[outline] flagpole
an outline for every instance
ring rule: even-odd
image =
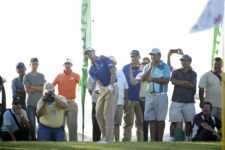
[[[82,34],[83,46],[83,50],[88,47],[91,47],[91,22],[90,1],[92,0],[82,0],[81,13],[81,19],[82,29],[81,27]],[[80,82],[81,95],[82,109],[82,141],[84,141],[84,131],[85,109],[85,98],[86,94],[87,78],[88,74],[87,72],[88,64],[88,60],[87,56],[83,55],[83,61],[82,72],[82,76]]]

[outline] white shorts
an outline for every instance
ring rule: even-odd
[[[167,113],[168,107],[168,98],[167,94],[160,94],[162,95],[151,96],[153,95],[148,95],[146,96],[145,105],[144,120],[149,121],[154,121],[152,120],[161,121],[165,121]]]
[[[169,118],[170,122],[192,122],[196,113],[195,110],[194,103],[184,103],[172,102],[170,107],[169,114]]]

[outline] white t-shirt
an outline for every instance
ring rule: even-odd
[[[211,102],[214,107],[218,107],[221,108],[221,83],[219,79],[215,74],[210,71],[202,75],[202,77],[200,79],[199,83],[199,87],[205,89],[205,101],[207,101]],[[224,72],[223,75],[225,75]]]
[[[147,82],[143,82],[141,81],[143,74],[143,72],[140,72],[135,78],[135,80],[138,80],[141,84],[141,86],[139,94],[140,99],[142,97],[146,97],[147,93],[148,95],[147,88]]]
[[[97,102],[97,98],[98,96],[96,92],[97,88],[97,85],[95,80],[90,77],[89,76],[87,83],[87,89],[92,91],[92,96],[91,94],[92,98],[92,102],[96,103]]]
[[[119,90],[118,97],[117,105],[124,105],[124,90],[127,89],[128,89],[128,84],[125,76],[122,70],[118,70],[116,73],[117,81],[117,85]]]

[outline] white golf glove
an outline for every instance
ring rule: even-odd
[[[107,86],[108,91],[111,93],[113,92],[113,86],[111,84]]]

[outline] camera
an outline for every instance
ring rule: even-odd
[[[135,66],[135,65],[131,67],[132,70],[136,70],[139,69],[139,66]]]
[[[48,93],[47,91],[43,97],[43,101],[48,102],[54,102],[55,98],[54,97],[54,92],[50,91]]]

